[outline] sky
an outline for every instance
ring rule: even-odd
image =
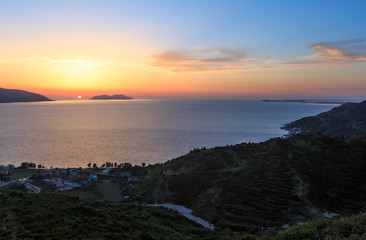
[[[77,0],[51,1],[45,0],[0,0],[0,87],[37,92],[53,98],[74,98],[80,95],[87,97],[102,94],[123,94],[138,98],[219,98],[228,99],[277,98],[337,99],[363,99],[366,95],[366,0],[280,1],[259,0],[223,1],[186,0],[182,1],[160,0],[151,1]]]

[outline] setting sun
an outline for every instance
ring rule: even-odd
[[[81,99],[82,99],[82,96],[79,96],[76,98]]]

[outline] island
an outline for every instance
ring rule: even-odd
[[[35,93],[24,91],[23,90],[9,89],[0,88],[0,103],[4,103],[21,102],[29,102],[48,101],[54,101],[42,95]]]
[[[96,100],[128,100],[133,99],[133,98],[120,94],[118,95],[113,95],[111,96],[107,95],[103,95],[95,96],[89,99]]]
[[[348,102],[350,101],[344,101],[334,100],[336,101],[328,100],[312,100],[294,99],[264,99],[260,101],[267,102],[276,102],[299,103],[303,103],[320,104],[343,104]]]

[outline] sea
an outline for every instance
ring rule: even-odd
[[[24,162],[31,162],[49,167],[87,167],[88,163],[95,163],[99,165],[105,162],[130,163],[134,165],[161,163],[188,153],[191,149],[198,148],[230,145],[246,142],[260,142],[275,137],[282,137],[286,132],[279,128],[284,124],[308,116],[314,115],[329,110],[338,105],[332,104],[318,104],[291,102],[266,102],[253,100],[142,100],[76,100],[29,103],[6,103],[0,104],[0,164],[13,164],[17,166]]]

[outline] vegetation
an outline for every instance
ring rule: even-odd
[[[328,212],[333,212],[347,216],[364,210],[366,198],[366,141],[358,140],[347,143],[340,139],[310,134],[304,134],[285,139],[279,137],[259,144],[247,143],[210,149],[195,150],[184,156],[169,161],[162,166],[163,170],[161,174],[157,175],[153,185],[145,189],[147,193],[145,197],[145,202],[171,202],[184,205],[194,210],[195,214],[214,224],[219,231],[238,232],[244,232],[260,234],[270,227],[277,227],[286,224],[294,224]]]
[[[70,197],[62,195],[50,194],[28,194],[12,192],[9,196],[0,196],[0,238],[5,239],[120,239],[216,239],[217,237],[214,233],[199,226],[180,215],[172,211],[160,208],[144,207],[139,205],[123,204],[110,204],[106,202],[90,201],[86,201],[82,200],[77,197]]]
[[[353,240],[366,239],[366,214],[364,213],[352,217],[336,220],[321,218],[301,224],[295,226],[285,230],[281,231],[274,235],[266,235],[259,239],[263,240],[271,239],[280,240],[316,240],[320,239],[343,240]]]

